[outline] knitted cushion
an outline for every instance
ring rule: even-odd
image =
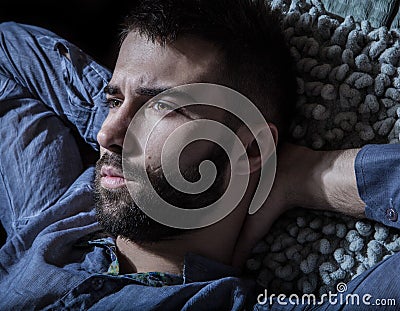
[[[311,4],[304,0],[271,0],[272,7],[283,12],[282,25],[286,39],[297,65],[298,94],[297,115],[292,125],[291,134],[296,143],[316,149],[330,150],[357,147],[372,143],[398,143],[400,130],[400,69],[399,65],[400,53],[399,42],[400,30],[383,28],[374,29],[368,21],[357,22],[351,15],[343,19],[327,12],[320,0],[313,0]],[[338,214],[298,209],[288,212],[279,219],[265,238],[254,248],[252,257],[247,261],[247,272],[257,278],[258,283],[268,289],[269,293],[313,293],[317,295],[336,291],[336,286],[341,282],[347,282],[385,258],[400,250],[400,239],[396,230],[369,220],[362,221]]]

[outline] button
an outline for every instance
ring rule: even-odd
[[[98,290],[102,288],[103,286],[104,281],[102,279],[96,278],[91,281],[92,287],[94,290]]]
[[[395,209],[391,208],[390,208],[386,210],[386,215],[387,219],[394,222],[397,221],[398,217],[398,214]]]

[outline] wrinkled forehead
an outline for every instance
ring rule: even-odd
[[[148,38],[135,31],[131,31],[127,36],[121,45],[112,80],[114,84],[118,84],[120,87],[126,84],[142,83],[173,86],[196,82],[205,82],[218,83],[218,75],[222,58],[220,50],[211,43],[204,40],[193,37],[183,37],[173,42],[163,45],[157,41],[153,42]]]
[[[137,93],[137,89],[157,90],[170,89],[179,86],[194,83],[205,83],[222,84],[221,73],[222,51],[211,43],[195,37],[186,36],[164,45],[159,42],[153,42],[146,37],[135,31],[130,32],[122,43],[110,85],[120,90],[122,96],[128,101],[133,100]],[[220,116],[220,112],[215,108],[196,105],[186,108],[203,116]],[[175,94],[173,99],[182,102],[183,98]],[[208,94],[215,97],[219,94]]]

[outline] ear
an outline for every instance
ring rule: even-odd
[[[250,174],[260,170],[262,166],[276,150],[276,146],[278,142],[278,128],[272,123],[268,123],[260,125],[254,127],[254,136],[246,126],[242,126],[238,129],[237,134],[245,147],[246,153],[240,156],[235,164],[233,173],[240,175]]]

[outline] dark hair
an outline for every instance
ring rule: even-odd
[[[200,38],[216,45],[224,53],[220,71],[225,85],[234,89],[246,96],[260,109],[267,121],[275,122],[281,137],[286,135],[293,116],[296,93],[296,83],[292,59],[281,30],[281,16],[279,12],[271,9],[269,5],[262,1],[250,0],[141,0],[133,2],[132,12],[124,19],[121,41],[130,31],[135,30],[152,40],[165,44],[185,35],[190,35]]]

